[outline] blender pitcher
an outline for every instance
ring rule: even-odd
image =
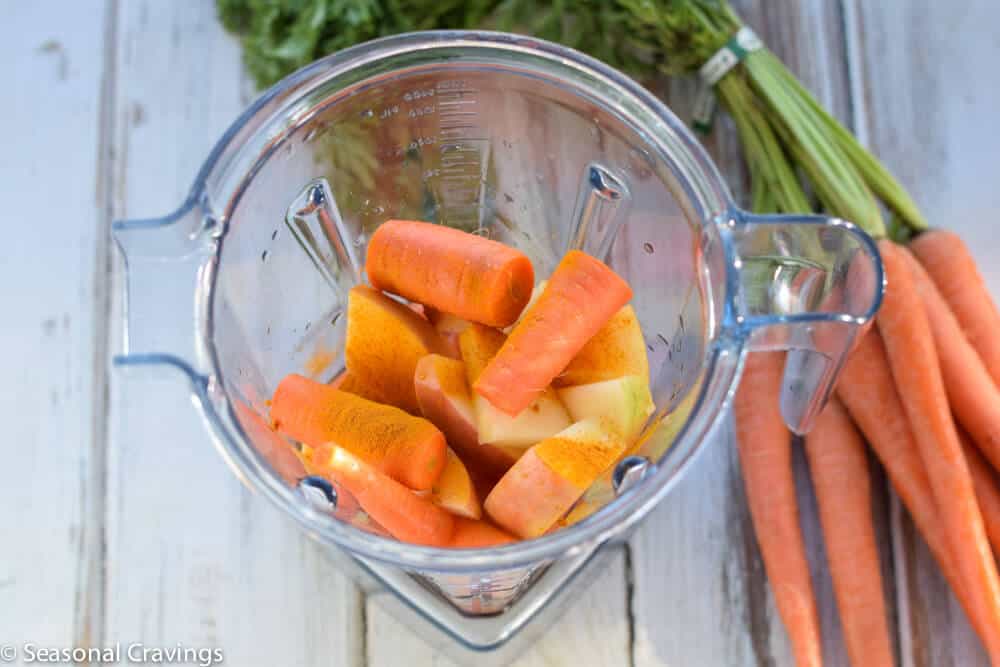
[[[873,240],[848,222],[824,217],[754,216],[735,208],[713,164],[677,118],[648,92],[616,71],[567,48],[526,37],[482,32],[432,32],[402,35],[367,43],[316,62],[275,85],[235,122],[208,157],[185,204],[166,218],[116,222],[113,232],[127,263],[126,349],[116,364],[178,368],[187,378],[222,455],[244,484],[268,497],[316,539],[389,589],[410,609],[471,649],[497,649],[555,601],[604,546],[625,540],[632,528],[669,490],[707,439],[737,384],[743,355],[752,350],[789,350],[781,399],[783,414],[791,430],[803,433],[822,406],[853,341],[878,308],[884,280]],[[655,410],[634,453],[587,491],[582,520],[538,539],[490,549],[446,550],[394,542],[340,488],[306,477],[290,443],[268,428],[266,401],[285,374],[296,371],[327,382],[342,370],[347,292],[364,279],[365,244],[378,224],[392,218],[433,221],[502,241],[528,253],[541,280],[571,247],[601,258],[629,282],[647,345]]]

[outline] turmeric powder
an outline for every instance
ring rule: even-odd
[[[581,428],[582,422],[562,433],[538,443],[534,448],[534,452],[547,466],[561,477],[581,490],[588,487],[606,470],[614,463],[624,450],[626,444],[605,429],[597,430],[588,424],[586,429]]]
[[[329,442],[335,443],[399,482],[415,490],[427,490],[431,488],[443,469],[446,459],[446,443],[443,434],[429,421],[408,414],[400,409],[375,402],[293,374],[286,377],[275,391],[270,414],[275,429],[314,448]]]
[[[649,378],[649,368],[646,347],[635,311],[631,305],[625,305],[583,346],[563,372],[553,380],[552,384],[557,387],[566,387],[614,379],[630,375],[635,375],[645,378]]]
[[[379,403],[397,407],[398,397],[404,394],[400,388],[384,383],[375,384],[368,380],[366,376],[359,376],[346,371],[330,385],[339,390]]]
[[[354,286],[349,294],[345,348],[345,363],[350,374],[366,388],[366,392],[379,401],[401,408],[414,415],[420,415],[413,382],[415,370],[418,360],[429,353],[445,353],[444,344],[428,321],[408,307],[367,286]]]

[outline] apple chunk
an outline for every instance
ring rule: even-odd
[[[484,397],[473,393],[472,398],[476,419],[479,442],[506,447],[528,447],[562,430],[572,424],[569,415],[552,388],[547,388],[537,401],[516,416],[510,416],[494,406]],[[477,324],[472,324],[461,333],[459,340],[469,387],[473,384],[479,375],[503,344],[505,337],[500,331]]]
[[[461,359],[459,343],[459,336],[471,323],[455,315],[426,308],[426,313],[431,323],[444,343],[447,355],[455,359]]]
[[[450,447],[447,451],[446,463],[443,470],[431,490],[430,498],[433,503],[457,515],[473,519],[481,518],[481,506],[471,478],[463,462]]]
[[[431,353],[444,352],[444,346],[431,324],[410,308],[367,286],[356,286],[349,291],[345,355],[347,370],[359,387],[364,387],[365,397],[403,409],[412,414],[419,414],[413,381],[415,367],[420,358]]]
[[[624,377],[587,384],[558,389],[557,394],[574,421],[579,421],[589,418],[596,418],[608,427],[615,430],[626,443],[630,443],[638,434],[646,420],[654,412],[654,406],[647,380],[634,374]]]
[[[487,514],[499,525],[517,536],[527,539],[541,536],[566,514],[592,483],[617,460],[626,447],[617,434],[606,431],[597,419],[588,419],[575,424],[529,449],[495,486],[483,504]]]
[[[449,444],[470,467],[485,474],[489,478],[496,481],[517,459],[521,452],[479,442],[474,411],[467,385],[464,362],[433,354],[423,357],[417,364],[414,381],[417,399],[422,415],[438,427],[444,434]]]
[[[647,352],[644,338],[635,312],[631,305],[626,305],[619,310],[577,354],[564,371],[553,382],[553,386],[560,387],[581,385],[633,375],[639,376],[648,387],[650,378]]]

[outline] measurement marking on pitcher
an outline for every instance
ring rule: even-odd
[[[477,122],[479,115],[477,89],[467,88],[467,82],[463,80],[437,82],[435,101],[438,122],[438,151],[440,163],[439,176],[441,187],[440,211],[450,223],[469,228],[483,228],[481,217],[484,213],[481,182],[485,176],[484,170],[489,150],[488,140],[474,136],[482,133],[481,127]]]

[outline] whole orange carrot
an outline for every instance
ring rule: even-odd
[[[748,356],[743,376],[734,401],[739,456],[753,525],[777,608],[786,628],[799,667],[814,667],[822,664],[819,625],[809,568],[801,531],[791,461],[791,436],[784,424],[779,408],[779,396],[782,380],[784,355],[780,353],[755,353]]]
[[[549,279],[541,295],[518,322],[497,354],[475,381],[473,389],[496,407],[510,415],[516,415],[530,406],[566,367],[593,336],[631,299],[632,291],[628,284],[605,264],[581,251],[572,250],[566,254]]]
[[[504,244],[438,224],[403,220],[389,220],[378,227],[369,242],[366,258],[366,271],[373,286],[459,317],[491,326],[504,327],[515,321],[530,298],[534,285],[534,272],[530,260],[524,253]]]
[[[805,448],[818,504],[828,561],[848,653],[852,665],[859,667],[883,665],[890,667],[894,664],[887,620],[877,544],[872,520],[870,480],[866,447],[845,409],[836,398],[832,398],[805,439]]]
[[[972,477],[977,498],[983,518],[985,529],[993,548],[995,554],[1000,554],[1000,491],[996,474],[963,431],[959,431],[959,435]]]
[[[983,361],[995,383],[1000,384],[1000,313],[987,287],[967,246],[957,234],[943,230],[934,230],[923,233],[909,245],[930,275],[957,318],[965,335]]]
[[[918,446],[957,569],[962,579],[963,589],[984,620],[988,634],[983,639],[987,650],[995,664],[1000,664],[1000,583],[976,499],[971,477],[951,416],[930,325],[906,259],[905,250],[888,241],[881,241],[879,245],[888,281],[886,292],[876,322],[884,340],[893,377]]]
[[[914,523],[981,639],[989,636],[989,621],[965,593],[934,500],[930,483],[892,376],[884,344],[878,330],[871,330],[860,339],[846,364],[837,387],[837,394],[866,438],[885,469],[893,488],[908,511]]]
[[[956,418],[996,469],[1000,469],[1000,388],[994,383],[981,359],[964,335],[957,319],[928,274],[912,255],[905,251],[900,253],[907,261],[932,330],[945,387],[951,408]]]

